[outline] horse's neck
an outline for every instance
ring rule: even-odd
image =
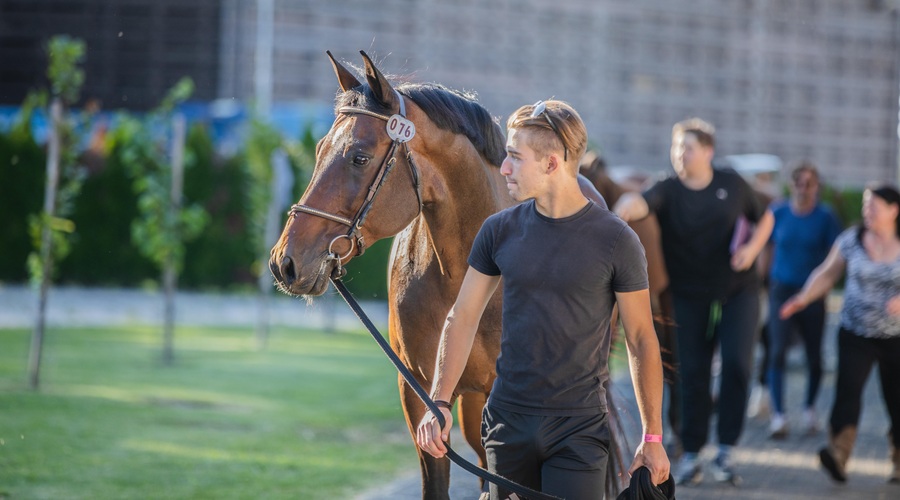
[[[626,190],[626,189],[616,183],[603,171],[598,169],[586,172],[585,175],[602,195],[610,208],[614,206],[618,200]]]
[[[484,220],[491,215],[515,203],[508,195],[503,177],[499,172],[499,168],[488,164],[480,158],[461,164],[455,164],[441,173],[440,180],[442,184],[439,197],[426,205],[419,222],[412,227],[413,239],[419,245],[427,245],[426,253],[430,253],[436,264],[442,267],[445,275],[461,279],[467,265],[466,261],[473,241]]]

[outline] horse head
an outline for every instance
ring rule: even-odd
[[[405,118],[407,100],[397,92],[363,51],[366,83],[361,82],[328,52],[341,90],[336,99],[335,121],[329,131],[316,145],[316,163],[309,185],[299,201],[292,208],[282,234],[270,253],[269,266],[279,288],[288,294],[315,296],[323,294],[332,275],[340,273],[344,265],[356,255],[361,255],[367,245],[398,233],[417,217],[421,210],[418,174],[410,153],[417,140],[410,121]]]

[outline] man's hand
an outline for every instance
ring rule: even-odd
[[[650,471],[653,484],[657,485],[662,483],[668,479],[670,472],[670,462],[668,458],[664,447],[662,443],[657,443],[643,442],[637,449],[635,455],[634,460],[629,470],[629,475],[633,474],[639,467],[644,466]]]
[[[447,453],[447,449],[443,442],[449,441],[449,434],[453,421],[452,412],[448,409],[441,407],[439,409],[443,414],[445,421],[445,425],[442,430],[437,419],[429,410],[424,416],[417,428],[416,433],[416,441],[419,447],[424,451],[436,458],[442,458]]]
[[[732,257],[730,263],[733,270],[739,272],[749,269],[754,262],[757,256],[753,249],[748,245],[744,245],[739,247]]]
[[[628,222],[639,220],[645,218],[649,213],[649,208],[647,202],[640,193],[632,192],[625,192],[619,199],[614,206],[613,210],[623,221]]]

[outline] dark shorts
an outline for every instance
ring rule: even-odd
[[[610,434],[607,413],[587,416],[540,416],[517,413],[485,405],[482,422],[482,442],[486,450],[488,469],[522,485],[569,500],[603,498],[610,441]],[[490,492],[491,500],[506,500],[512,493],[491,483]]]

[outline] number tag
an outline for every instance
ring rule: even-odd
[[[387,132],[391,139],[403,143],[407,142],[413,138],[415,134],[415,126],[411,121],[397,114],[393,114],[388,120],[386,127]]]

